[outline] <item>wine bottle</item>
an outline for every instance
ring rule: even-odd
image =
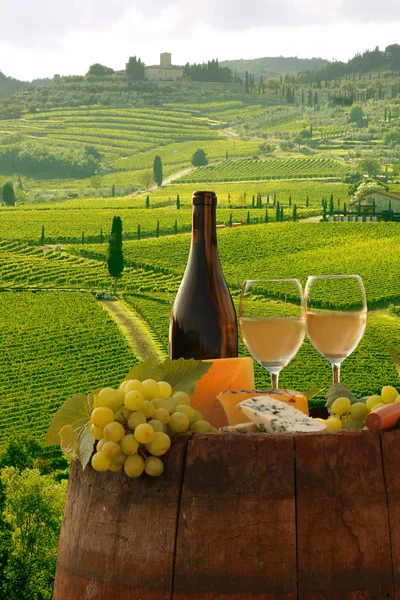
[[[169,337],[169,355],[171,359],[183,358],[208,359],[237,357],[238,349],[238,335],[235,308],[222,272],[217,249],[216,228],[216,211],[217,199],[214,192],[200,191],[193,193],[193,218],[191,247],[187,266],[172,309]]]

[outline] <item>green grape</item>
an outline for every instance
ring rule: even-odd
[[[164,432],[164,426],[162,422],[156,419],[155,419],[148,421],[148,425],[149,425],[153,428],[155,432],[160,431],[160,432]]]
[[[213,433],[219,433],[219,431],[216,427],[212,426],[211,431]]]
[[[173,396],[169,398],[169,400],[173,405],[174,409],[172,410],[176,410],[176,407],[182,404],[179,398],[176,398]]]
[[[342,427],[344,429],[361,429],[364,427],[364,423],[362,421],[358,421],[350,419],[348,419],[343,422]]]
[[[159,381],[161,382],[158,382],[159,388],[159,393],[160,397],[164,399],[168,399],[171,395],[172,394],[172,390],[171,385],[167,382],[163,381]]]
[[[190,431],[198,433],[207,433],[212,431],[212,426],[207,421],[203,420],[198,420],[190,424]]]
[[[105,456],[111,461],[118,457],[121,451],[119,444],[114,441],[106,441],[102,446],[101,451],[104,455]]]
[[[165,433],[172,439],[176,434],[176,432],[172,430],[169,424],[169,423],[165,426]]]
[[[145,399],[150,400],[152,399],[160,396],[160,390],[158,384],[155,380],[151,379],[148,379],[142,382],[143,390],[143,394]]]
[[[352,404],[349,412],[351,420],[356,421],[364,421],[366,417],[369,413],[369,410],[365,403],[361,402],[357,402],[353,404]]]
[[[381,395],[382,401],[386,404],[392,403],[396,400],[399,395],[398,391],[392,386],[384,386],[381,391]]]
[[[171,445],[171,440],[167,434],[162,432],[155,432],[153,440],[149,443],[145,445],[149,453],[155,456],[161,456],[165,454],[169,449]]]
[[[126,393],[125,390],[125,388],[128,382],[128,380],[124,380],[119,386],[118,388],[120,392],[121,391],[124,395]]]
[[[178,433],[182,433],[188,430],[189,426],[189,419],[186,414],[180,412],[176,412],[171,415],[169,423],[170,428],[174,431]]]
[[[170,415],[168,411],[164,408],[157,408],[154,414],[154,418],[159,421],[163,424],[167,424],[168,423],[170,419]]]
[[[105,388],[101,389],[98,395],[98,402],[100,407],[108,407],[114,411],[121,407],[123,403],[123,395],[120,390],[116,390],[112,388]]]
[[[196,420],[204,420],[204,416],[203,415],[200,411],[196,410],[195,409]]]
[[[382,403],[382,399],[381,396],[377,395],[371,395],[366,401],[366,405],[370,411],[374,408],[373,407],[379,403]]]
[[[336,415],[340,416],[346,413],[350,410],[351,403],[349,399],[345,397],[338,397],[333,403],[331,407],[332,412]]]
[[[119,455],[115,458],[114,458],[112,462],[116,465],[121,466],[123,466],[126,460],[127,456],[126,454],[121,451],[120,451]]]
[[[120,445],[122,452],[126,455],[131,455],[136,454],[139,448],[139,444],[134,434],[126,434],[122,439],[120,443]]]
[[[153,439],[155,435],[155,431],[154,430],[149,424],[145,423],[146,424],[139,424],[135,429],[135,437],[139,443],[141,443],[145,444],[150,443]]]
[[[400,395],[396,398],[395,403],[396,403],[400,402]]]
[[[383,407],[387,405],[383,403],[378,403],[374,405],[371,411],[372,412],[373,412],[378,409]]]
[[[112,422],[107,424],[104,428],[103,432],[106,439],[111,440],[115,442],[119,442],[124,437],[125,433],[125,429],[120,423],[116,422]]]
[[[102,430],[109,423],[114,422],[115,418],[114,412],[109,408],[105,407],[99,407],[94,409],[91,415],[91,420],[94,425]]]
[[[152,403],[156,409],[161,408],[163,408],[167,410],[170,415],[174,410],[174,403],[169,399],[166,400],[161,398],[153,398]]]
[[[93,424],[90,427],[90,431],[92,435],[96,440],[101,440],[104,436],[103,431],[104,430],[100,428]]]
[[[125,395],[131,391],[137,391],[143,394],[143,387],[142,383],[138,380],[127,380],[124,391],[125,391]]]
[[[99,452],[103,449],[102,448],[107,441],[106,438],[103,437],[97,444],[96,447],[97,452]]]
[[[147,419],[148,419],[154,416],[156,409],[152,401],[146,400],[145,400],[141,409],[141,411]]]
[[[124,466],[124,470],[127,476],[131,478],[136,478],[141,476],[144,470],[144,461],[142,457],[138,454],[133,454],[135,455],[128,456],[125,461]]]
[[[146,423],[146,418],[142,412],[133,412],[129,418],[128,423],[129,428],[133,431],[135,430],[135,429],[139,424]]]
[[[122,470],[122,466],[124,465],[119,465],[113,462],[112,461],[108,469],[108,470],[114,472],[118,472]]]
[[[177,406],[175,411],[173,412],[180,412],[184,414],[188,417],[189,421],[190,424],[194,421],[198,420],[196,417],[196,412],[191,406],[183,404]]]
[[[189,395],[185,392],[181,391],[178,391],[173,394],[174,399],[175,398],[177,398],[180,400],[180,404],[190,405],[191,403],[191,399]]]
[[[146,458],[144,465],[145,472],[150,476],[156,477],[159,476],[163,473],[164,469],[164,465],[162,461],[158,458],[154,456],[153,456]]]
[[[115,411],[115,421],[116,421],[122,425],[126,425],[127,421],[123,413],[123,408],[120,408]]]
[[[110,459],[107,458],[103,453],[104,452],[98,452],[93,455],[91,460],[91,464],[94,470],[101,472],[107,471],[111,463]]]
[[[140,410],[142,409],[144,403],[144,399],[142,394],[139,391],[133,390],[128,392],[125,396],[124,400],[124,404],[127,409],[131,411]]]
[[[332,418],[329,418],[325,421],[326,427],[328,431],[338,430],[342,429],[342,422],[339,418],[335,417],[330,417]]]
[[[128,409],[125,406],[120,409],[126,421],[128,421],[133,411],[132,411]]]

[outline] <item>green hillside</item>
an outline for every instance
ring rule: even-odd
[[[240,78],[244,77],[246,71],[254,75],[259,80],[261,76],[264,80],[268,77],[279,77],[286,74],[295,75],[300,71],[318,69],[323,67],[329,62],[321,58],[315,58],[307,59],[295,57],[281,57],[268,57],[253,59],[244,59],[220,61],[220,66],[227,67]]]

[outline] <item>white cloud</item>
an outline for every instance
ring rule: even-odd
[[[92,63],[99,62],[121,70],[129,56],[136,54],[148,64],[158,63],[160,51],[172,51],[174,63],[199,62],[216,57],[220,59],[249,58],[280,55],[347,59],[356,53],[378,45],[382,48],[397,41],[400,19],[400,0],[381,0],[378,11],[375,0],[248,0],[244,3],[240,0],[204,0],[200,3],[196,0],[105,0],[70,0],[69,4],[63,0],[20,0],[0,5],[0,22],[8,22],[9,26],[3,28],[0,43],[0,69],[8,75],[25,79],[59,74],[84,74]]]

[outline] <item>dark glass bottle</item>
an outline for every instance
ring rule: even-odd
[[[171,359],[184,358],[207,359],[237,357],[238,351],[238,335],[235,308],[222,272],[217,249],[216,230],[216,211],[217,199],[214,192],[201,191],[193,193],[193,219],[191,248],[185,272],[172,309],[169,339],[169,355]]]

